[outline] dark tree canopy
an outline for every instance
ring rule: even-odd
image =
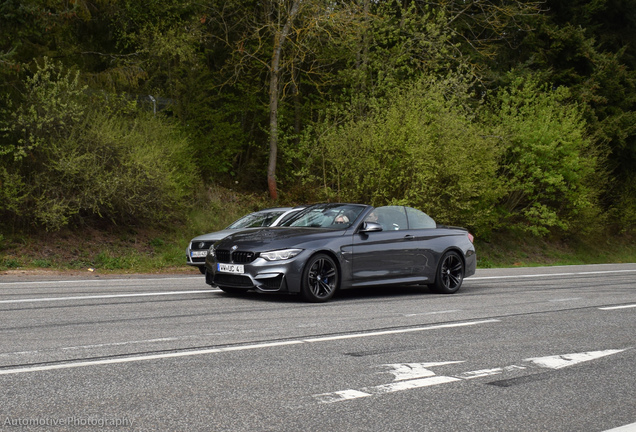
[[[633,229],[636,219],[636,8],[631,0],[531,0],[346,1],[337,3],[320,0],[297,1],[209,0],[198,2],[107,0],[69,2],[60,0],[0,1],[0,217],[10,226],[75,224],[90,218],[119,220],[126,208],[149,200],[150,192],[137,191],[138,201],[103,196],[104,207],[82,199],[81,181],[65,201],[55,187],[65,184],[61,176],[80,175],[71,169],[92,146],[123,159],[92,160],[98,170],[123,179],[142,178],[171,195],[174,208],[184,209],[203,185],[222,184],[269,195],[271,199],[298,202],[335,199],[346,192],[352,199],[411,203],[426,192],[426,176],[412,171],[439,147],[461,155],[460,146],[489,149],[474,154],[476,170],[497,183],[478,190],[463,178],[447,178],[458,186],[433,205],[459,215],[478,214],[480,219],[467,218],[465,223],[480,227],[513,225],[539,234],[547,230],[571,231],[591,221],[620,230]],[[139,139],[156,146],[163,163],[147,161],[118,171],[105,162],[125,159],[133,147],[114,149],[115,141],[104,138],[118,130],[129,140]],[[410,164],[398,188],[373,183],[393,172],[386,160],[361,155],[361,148],[390,151],[392,163]],[[531,133],[529,115],[562,118],[564,138],[546,130],[543,141]],[[192,191],[189,195],[183,179],[175,175],[164,185],[155,178],[158,166],[170,173],[185,171]],[[550,186],[534,189],[520,180],[539,169]],[[165,128],[164,138],[143,139],[139,132],[157,121]],[[577,158],[555,165],[545,163],[546,148]],[[30,187],[31,175],[51,179],[47,194]],[[55,151],[65,152],[66,167],[51,159]],[[409,106],[421,110],[419,118],[402,114]],[[576,175],[565,175],[564,166],[578,166]],[[409,90],[431,103],[408,98]],[[365,135],[372,130],[385,135],[373,139]],[[42,215],[41,219],[28,219],[29,210]],[[157,217],[169,211],[156,205]],[[465,131],[483,131],[472,139]],[[353,159],[341,160],[341,149]]]

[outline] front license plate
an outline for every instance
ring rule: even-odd
[[[191,258],[203,258],[207,256],[207,251],[203,250],[205,251],[191,251]]]
[[[217,271],[222,272],[240,274],[244,273],[244,265],[228,264],[224,264],[218,263],[217,266]]]

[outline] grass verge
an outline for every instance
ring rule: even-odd
[[[192,212],[185,220],[162,228],[134,227],[109,227],[105,229],[87,228],[51,233],[0,235],[0,272],[11,270],[33,271],[37,270],[112,273],[185,273],[198,274],[198,269],[186,265],[185,250],[190,240],[197,235],[222,229],[246,213],[267,207],[268,200],[234,194],[230,191],[209,189],[204,204]],[[530,237],[511,233],[499,233],[491,236],[490,240],[476,239],[476,245],[479,268],[515,267],[636,262],[636,239],[629,236],[621,236],[589,239],[581,238],[565,240]]]
[[[630,236],[618,236],[598,238],[583,238],[569,239],[525,237],[509,233],[500,233],[495,235],[489,241],[475,240],[478,259],[478,268],[522,267],[593,264],[618,263],[636,263],[636,240]]]

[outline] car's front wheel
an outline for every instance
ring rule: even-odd
[[[442,257],[437,272],[435,282],[431,287],[432,291],[442,294],[451,294],[457,292],[461,287],[465,273],[463,260],[457,252],[453,251],[447,251]]]
[[[338,268],[334,260],[329,256],[325,254],[317,254],[310,258],[304,268],[301,291],[305,300],[312,302],[326,302],[332,298],[339,286],[339,273]]]

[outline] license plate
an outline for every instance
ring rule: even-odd
[[[244,265],[230,264],[224,264],[218,263],[217,266],[217,270],[220,272],[231,273],[240,274],[244,273]]]
[[[191,251],[191,257],[194,258],[203,258],[207,256],[207,250],[203,251]]]

